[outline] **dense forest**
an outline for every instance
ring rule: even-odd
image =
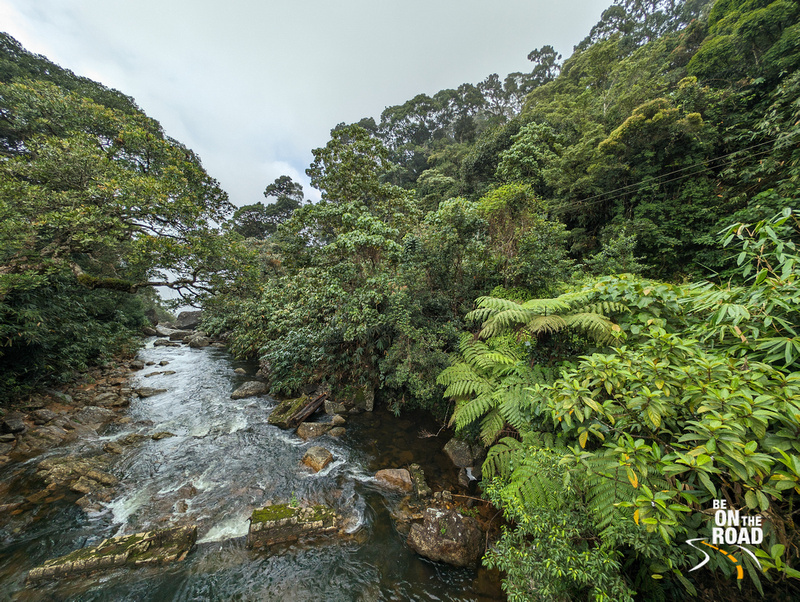
[[[799,596],[800,539],[794,520],[800,487],[800,296],[797,283],[800,235],[800,5],[789,0],[617,0],[566,61],[549,45],[530,52],[531,72],[489,77],[384,109],[380,117],[336,126],[306,172],[322,201],[306,203],[301,186],[284,175],[265,189],[266,202],[234,209],[194,153],[169,137],[129,99],[27,52],[5,34],[0,43],[0,393],[12,400],[125,348],[155,302],[151,286],[165,283],[205,310],[205,329],[226,338],[234,355],[259,360],[276,396],[321,386],[347,397],[367,388],[396,413],[423,408],[490,449],[483,473],[483,490],[509,524],[483,562],[501,569],[510,600],[665,600],[732,595],[786,599]],[[703,570],[690,572],[704,557],[685,540],[710,536],[714,499],[765,521],[763,541],[740,556],[744,580],[726,555],[713,553]]]

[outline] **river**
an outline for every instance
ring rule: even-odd
[[[67,500],[41,506],[34,516],[9,517],[0,530],[0,600],[158,601],[255,600],[297,601],[450,600],[503,600],[496,577],[483,570],[458,569],[424,560],[409,550],[392,523],[390,511],[400,499],[377,486],[372,476],[379,468],[397,468],[417,461],[437,488],[453,486],[457,474],[441,452],[445,439],[420,436],[439,427],[380,411],[349,417],[346,434],[338,439],[328,436],[308,442],[266,423],[274,401],[268,397],[230,400],[230,392],[249,378],[233,372],[239,366],[253,373],[254,366],[234,361],[225,350],[216,348],[154,347],[150,345],[139,352],[139,359],[157,364],[133,375],[134,385],[168,389],[165,393],[130,403],[130,423],[113,427],[99,437],[52,450],[48,455],[88,454],[135,431],[145,434],[167,431],[175,436],[127,447],[109,470],[121,481],[113,498],[89,514]],[[198,525],[198,545],[185,561],[156,568],[126,569],[53,583],[25,584],[26,572],[46,560],[117,535],[182,524]],[[345,516],[349,537],[308,544],[286,545],[266,553],[248,550],[243,543],[252,510],[270,501],[286,502],[292,499],[328,503]],[[300,463],[306,448],[320,444],[332,451],[335,461],[316,475]],[[42,456],[30,460],[18,480],[22,488]],[[144,377],[148,372],[168,370],[176,373]],[[0,468],[0,480],[9,478],[8,467]]]

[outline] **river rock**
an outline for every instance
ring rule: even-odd
[[[264,395],[268,393],[269,389],[265,383],[258,381],[248,381],[236,389],[231,395],[231,399],[241,399],[259,395]]]
[[[151,439],[155,441],[158,441],[167,438],[175,437],[176,435],[170,432],[166,431],[161,431],[163,432],[158,432],[152,435],[151,434]]]
[[[163,393],[167,391],[167,389],[162,389],[147,387],[140,387],[135,389],[135,393],[141,398],[146,398],[154,396]]]
[[[484,551],[484,536],[475,519],[463,516],[456,511],[431,507],[426,509],[423,524],[412,524],[406,544],[420,555],[430,559],[461,567],[476,565]]]
[[[309,403],[310,399],[306,394],[298,398],[285,400],[281,402],[273,409],[268,418],[268,423],[284,429],[290,428],[289,419],[297,412]]]
[[[193,332],[190,330],[175,330],[170,333],[169,338],[170,341],[178,341],[182,342],[188,337],[192,336]]]
[[[132,371],[138,371],[144,369],[145,365],[143,361],[141,360],[135,359],[130,362],[129,366]]]
[[[194,311],[183,311],[179,313],[175,321],[176,328],[184,330],[194,330],[198,328],[202,319],[202,310],[198,310]]]
[[[158,333],[154,328],[146,326],[141,328],[141,333],[145,336],[158,336]]]
[[[72,415],[72,420],[79,423],[96,430],[114,421],[116,414],[113,410],[106,408],[95,406],[87,406]]]
[[[169,340],[165,339],[157,339],[153,344],[154,346],[175,347],[179,347],[180,343],[173,342]]]
[[[432,492],[431,488],[427,485],[423,469],[417,464],[411,464],[409,467],[409,471],[413,485],[414,494],[419,498],[424,498],[430,496]]]
[[[475,466],[481,459],[484,454],[484,448],[479,445],[472,445],[460,439],[453,438],[444,446],[444,450],[455,466],[459,468],[463,468]]]
[[[93,401],[95,406],[106,407],[121,407],[129,405],[129,400],[121,396],[114,392],[105,392],[96,396]]]
[[[302,462],[316,472],[318,472],[326,467],[333,459],[333,457],[330,451],[320,446],[313,446],[307,450],[302,459]]]
[[[405,492],[411,491],[413,484],[409,471],[405,469],[384,469],[378,471],[375,475],[376,481],[381,485],[388,488]]]
[[[236,368],[234,371],[235,374],[242,375],[246,375],[247,373],[247,371],[243,368]]]
[[[304,422],[299,425],[296,431],[297,435],[305,440],[321,436],[329,432],[333,427],[332,423],[314,423]]]
[[[195,544],[197,537],[197,526],[191,525],[147,532],[107,539],[94,547],[80,549],[65,556],[47,561],[41,566],[29,571],[28,581],[59,578],[102,570],[108,570],[124,566],[142,566],[162,564],[184,560]]]
[[[0,431],[4,433],[21,433],[27,428],[24,422],[24,414],[14,411],[7,413],[0,421]]]
[[[343,414],[347,412],[347,408],[344,403],[331,400],[326,400],[324,403],[324,409],[326,414],[332,415]]]
[[[318,505],[300,508],[291,506],[287,504],[276,504],[255,510],[252,515],[246,544],[248,548],[264,548],[274,545],[336,532],[342,519],[331,508],[323,505]]]
[[[175,329],[162,324],[157,324],[154,329],[156,330],[158,336],[163,337],[170,337],[171,333],[175,331]]]
[[[345,425],[347,421],[343,416],[336,414],[335,414],[332,419],[331,424],[336,427],[339,427]]]
[[[17,460],[21,460],[33,457],[51,449],[78,439],[88,438],[97,434],[95,430],[90,427],[73,422],[66,417],[59,417],[47,425],[37,426],[17,435],[17,443],[11,455]]]
[[[54,412],[45,408],[32,411],[30,415],[36,425],[42,425],[47,423],[52,420],[59,415]]]
[[[343,427],[333,427],[328,433],[330,436],[335,437],[339,437],[345,434],[347,430]]]
[[[211,340],[206,336],[196,335],[188,337],[187,342],[190,348],[203,348],[208,346],[211,344]]]

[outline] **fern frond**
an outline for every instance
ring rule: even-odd
[[[481,424],[481,431],[480,436],[485,445],[489,446],[495,441],[505,425],[505,421],[501,413],[495,408],[485,416]]]
[[[476,421],[493,408],[494,404],[490,395],[479,395],[471,400],[457,406],[451,418],[450,425],[454,424],[458,430],[462,429]]]

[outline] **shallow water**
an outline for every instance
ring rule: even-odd
[[[51,455],[66,455],[94,449],[136,431],[146,435],[166,430],[176,436],[129,446],[109,471],[121,480],[113,500],[89,515],[69,501],[56,502],[5,521],[0,533],[0,600],[162,601],[207,600],[450,600],[457,601],[502,599],[496,579],[483,570],[457,569],[423,560],[405,547],[405,538],[394,530],[389,510],[399,499],[376,486],[371,476],[379,469],[420,463],[435,489],[455,487],[456,472],[441,452],[445,438],[419,436],[437,432],[438,426],[418,416],[398,419],[381,411],[348,418],[347,433],[338,439],[327,436],[308,442],[266,423],[274,401],[269,396],[232,401],[229,394],[248,377],[234,374],[236,367],[254,368],[232,360],[225,350],[149,347],[139,353],[143,361],[169,361],[168,367],[150,366],[133,377],[137,385],[164,388],[168,392],[132,402],[129,412],[132,422],[105,433],[101,438],[55,449]],[[198,524],[198,545],[184,562],[162,567],[123,570],[53,583],[25,586],[25,573],[46,560],[117,535],[182,524]],[[269,501],[284,502],[294,499],[328,503],[346,517],[349,538],[280,547],[268,553],[250,551],[243,546],[251,511]],[[316,475],[299,462],[307,447],[321,444],[334,454],[334,462]],[[22,476],[16,478],[21,488],[42,457],[29,461]],[[0,481],[12,478],[8,467],[0,470]],[[144,376],[159,370],[175,370],[176,374]]]

